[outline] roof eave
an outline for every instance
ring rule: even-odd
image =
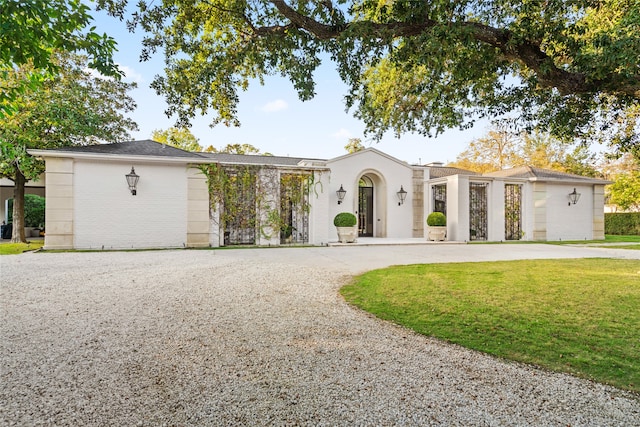
[[[26,150],[29,154],[35,157],[50,158],[69,158],[87,160],[127,161],[132,161],[148,163],[163,163],[186,164],[202,164],[213,163],[211,160],[203,157],[199,158],[195,156],[191,157],[152,156],[148,155],[115,154],[95,153],[86,153],[72,152],[53,150]]]

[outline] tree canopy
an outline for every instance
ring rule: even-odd
[[[615,205],[623,211],[631,211],[640,212],[640,161],[628,154],[618,159],[610,160],[604,164],[603,170],[606,178],[615,182],[607,187],[606,192],[609,204]]]
[[[584,176],[596,177],[601,174],[595,169],[596,155],[590,152],[587,146],[580,144],[566,144],[546,133],[536,132],[532,134],[525,133],[513,134],[504,129],[495,128],[488,131],[486,136],[471,141],[463,152],[458,155],[455,162],[448,165],[481,173],[491,172],[513,167],[525,165],[561,171]]]
[[[92,19],[89,13],[90,8],[82,0],[0,0],[1,29],[0,34],[0,81],[0,117],[12,112],[14,108],[10,102],[30,85],[33,90],[45,77],[55,75],[59,70],[53,55],[56,50],[86,54],[88,58],[87,66],[97,70],[104,75],[118,77],[120,74],[112,57],[116,44],[114,39],[106,35],[96,33],[94,28],[89,26]],[[8,85],[9,73],[14,69],[27,64],[31,64],[31,74],[26,78]]]
[[[353,153],[364,150],[365,148],[360,138],[350,138],[349,137],[347,145],[343,148],[349,153]]]
[[[155,141],[178,148],[183,150],[195,152],[202,151],[202,147],[199,145],[198,138],[193,135],[188,128],[180,128],[172,127],[166,130],[154,130],[151,135],[151,138]]]
[[[253,154],[258,155],[265,155],[270,156],[273,154],[266,152],[262,153],[259,148],[247,143],[241,144],[236,143],[234,144],[228,144],[225,146],[218,149],[212,145],[208,146],[204,151],[208,152],[217,153],[225,153],[234,154],[251,155]]]
[[[636,0],[289,0],[165,0],[161,3],[141,1],[130,22],[148,31],[143,56],[162,49],[166,56],[166,76],[158,76],[151,86],[167,97],[169,115],[177,114],[179,123],[186,123],[199,112],[214,112],[213,124],[237,125],[238,90],[245,90],[252,80],[271,75],[288,76],[302,101],[314,97],[314,72],[323,59],[331,58],[349,89],[345,102],[366,125],[367,134],[379,139],[387,131],[399,134],[409,131],[431,136],[453,127],[466,128],[479,118],[508,115],[519,129],[544,128],[562,140],[601,138],[622,151],[634,150],[639,143],[640,79],[640,3]],[[100,5],[121,16],[127,0],[99,0]]]

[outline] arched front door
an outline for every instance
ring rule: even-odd
[[[367,176],[365,175],[360,178],[359,183],[358,212],[358,226],[359,228],[358,233],[360,237],[372,237],[374,234],[374,188],[373,181]]]

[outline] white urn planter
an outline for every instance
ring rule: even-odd
[[[351,243],[356,242],[358,234],[357,219],[355,215],[349,212],[342,212],[335,215],[333,223],[336,228],[338,236],[338,241],[341,243]]]
[[[351,227],[336,227],[337,232],[338,236],[338,241],[341,243],[353,243],[357,241],[358,229],[356,225]]]
[[[430,241],[445,241],[446,239],[447,227],[445,226],[428,226],[427,229],[427,239]]]
[[[446,217],[443,213],[439,212],[432,212],[427,218],[427,240],[432,241],[442,241],[446,240],[447,229],[446,222]]]

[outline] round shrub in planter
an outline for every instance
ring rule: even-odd
[[[443,213],[439,212],[432,212],[427,218],[427,239],[435,241],[444,241],[446,238],[446,233],[447,229],[446,224],[446,217]]]
[[[357,241],[357,219],[355,215],[349,212],[344,212],[337,214],[334,218],[334,225],[336,226],[338,237],[339,242],[344,243],[351,243]]]
[[[446,217],[443,213],[439,212],[432,212],[427,218],[427,225],[430,226],[446,226]]]
[[[355,215],[349,212],[343,212],[338,214],[334,218],[334,225],[337,227],[352,227],[356,225],[357,219]]]

